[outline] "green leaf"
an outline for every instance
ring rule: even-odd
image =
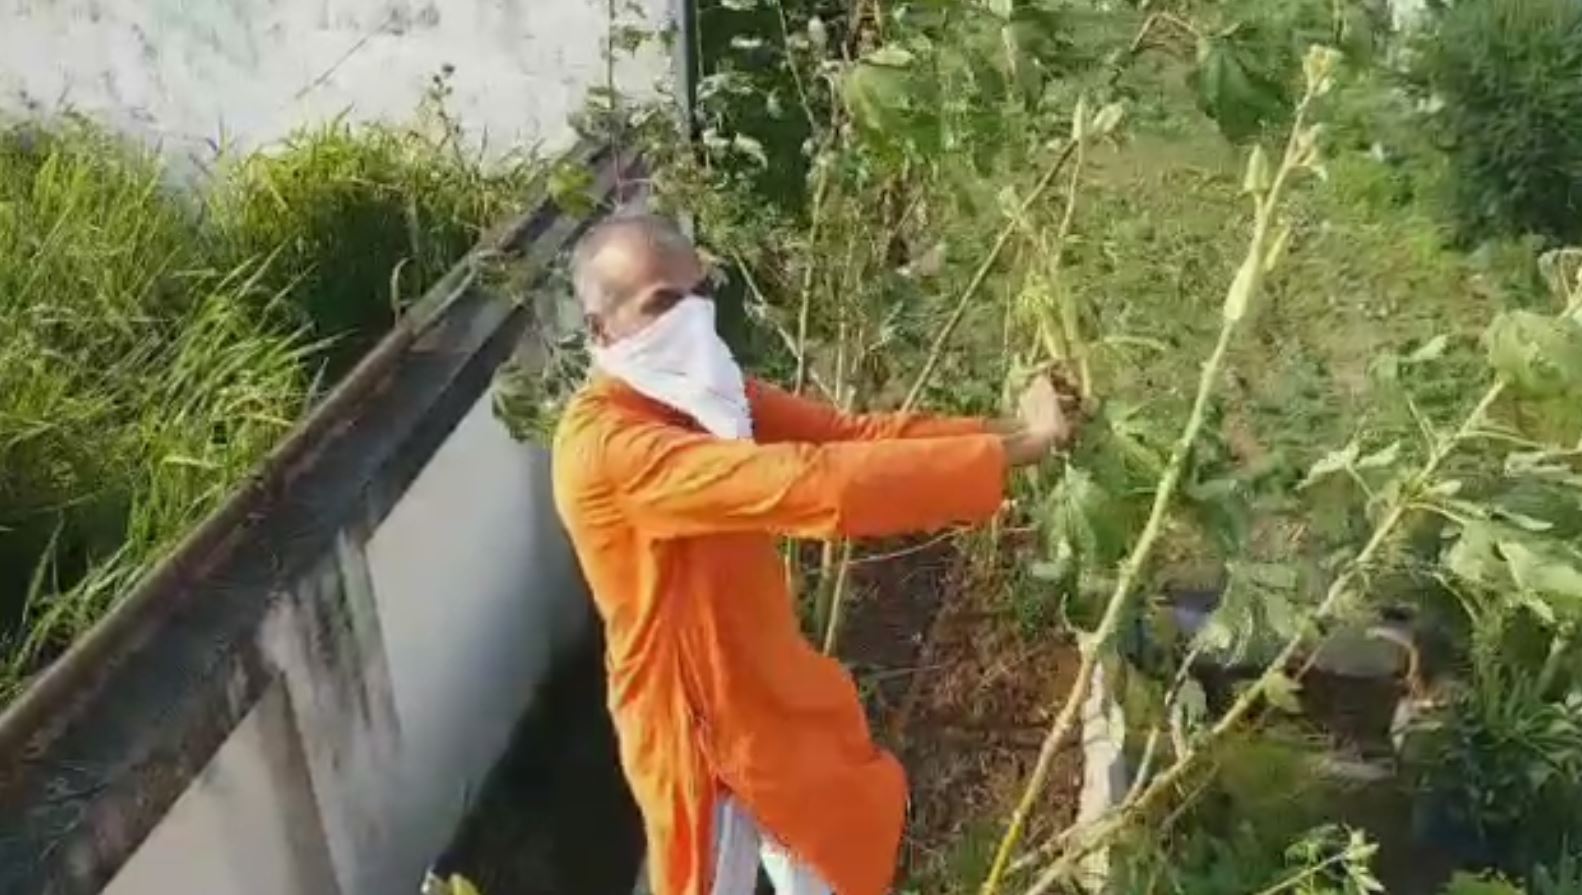
[[[1293,566],[1267,563],[1234,562],[1228,565],[1229,583],[1217,606],[1196,639],[1202,649],[1229,664],[1266,661],[1278,646],[1299,632],[1302,616],[1296,603],[1301,587],[1301,576]]]
[[[1360,455],[1360,445],[1355,440],[1340,450],[1331,452],[1314,464],[1303,481],[1299,486],[1299,490],[1310,487],[1328,476],[1345,472],[1353,467]]]
[[[761,167],[768,168],[769,162],[763,145],[759,140],[743,134],[736,134],[732,140],[732,146],[735,151],[749,158]]]
[[[895,68],[903,68],[910,67],[915,60],[915,55],[909,50],[894,44],[887,44],[868,54],[863,61],[872,65]]]
[[[1070,466],[1046,503],[1046,535],[1053,543],[1065,539],[1083,563],[1109,565],[1119,560],[1128,548],[1131,534],[1126,515],[1114,511],[1114,499],[1096,480],[1089,471],[1077,466]]]
[[[1189,727],[1196,725],[1208,716],[1208,702],[1206,693],[1202,685],[1196,678],[1188,677],[1184,682],[1177,696],[1176,705],[1181,717]]]
[[[1524,541],[1500,541],[1499,547],[1509,566],[1512,579],[1521,588],[1562,603],[1569,609],[1582,608],[1582,555],[1573,549],[1552,543],[1535,546]]]
[[[1014,0],[987,0],[987,7],[992,13],[1001,18],[1008,19],[1012,16],[1015,10],[1015,5]]]
[[[1535,397],[1582,396],[1582,325],[1569,318],[1554,318],[1523,311],[1512,311],[1500,315],[1491,325],[1486,335],[1489,364],[1518,390]]]
[[[546,187],[550,197],[561,209],[572,215],[583,216],[591,213],[597,205],[592,195],[594,183],[592,171],[587,166],[571,163],[559,163],[548,175]]]
[[[1289,714],[1300,714],[1302,709],[1299,697],[1300,691],[1300,684],[1282,672],[1275,671],[1265,677],[1263,695],[1272,706]]]
[[[1207,37],[1199,41],[1197,64],[1189,78],[1189,84],[1196,91],[1199,108],[1215,121],[1224,135],[1234,142],[1242,142],[1257,135],[1264,125],[1283,116],[1288,108],[1288,98],[1280,84],[1261,73],[1247,61],[1245,55],[1229,38]]]
[[[1355,464],[1355,468],[1359,470],[1381,469],[1393,466],[1400,458],[1402,447],[1401,441],[1395,441],[1383,449],[1358,459]]]
[[[1447,570],[1457,577],[1471,584],[1497,590],[1509,588],[1513,585],[1509,571],[1498,549],[1499,526],[1480,522],[1464,526],[1458,538],[1446,552],[1443,562]]]
[[[904,65],[884,64],[879,59],[895,62],[911,59],[911,53],[894,46],[891,53],[880,50],[875,61],[859,63],[849,68],[841,82],[841,95],[854,123],[865,136],[881,144],[896,147],[919,144],[936,138],[936,127],[928,105],[919,94],[911,72]]]
[[[1448,349],[1449,340],[1446,335],[1441,334],[1432,339],[1406,357],[1403,362],[1409,364],[1418,364],[1432,361],[1442,358]]]

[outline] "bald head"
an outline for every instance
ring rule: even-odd
[[[666,218],[646,213],[611,218],[594,227],[576,246],[571,261],[573,284],[596,344],[608,344],[636,333],[687,295],[699,292],[706,273],[693,244],[674,222]]]

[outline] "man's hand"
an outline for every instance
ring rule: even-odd
[[[1069,447],[1075,440],[1081,417],[1081,402],[1076,389],[1068,381],[1047,375],[1041,375],[1034,378],[1019,400],[1019,431],[1007,433],[1005,439],[1008,461],[1015,466],[1033,465],[1041,461],[1054,451]]]

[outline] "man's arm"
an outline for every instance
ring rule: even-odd
[[[619,426],[600,440],[599,465],[622,507],[638,526],[660,537],[685,537],[713,533],[764,531],[804,538],[883,536],[983,521],[991,517],[1002,501],[1006,468],[1011,464],[1035,462],[1048,454],[1052,440],[1031,435],[997,436],[988,434],[813,444],[793,443],[766,445],[748,441],[722,440],[664,425],[643,423]]]
[[[815,444],[896,439],[934,438],[961,435],[1008,434],[1009,429],[1001,431],[999,424],[965,418],[946,418],[910,413],[846,414],[827,404],[797,396],[761,381],[753,380],[748,383],[748,395],[752,410],[755,438],[761,443],[800,442]]]

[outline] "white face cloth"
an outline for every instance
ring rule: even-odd
[[[639,332],[606,347],[591,350],[595,367],[621,380],[641,394],[692,417],[709,433],[725,439],[751,439],[752,427],[743,373],[716,329],[714,302],[689,295]]]

